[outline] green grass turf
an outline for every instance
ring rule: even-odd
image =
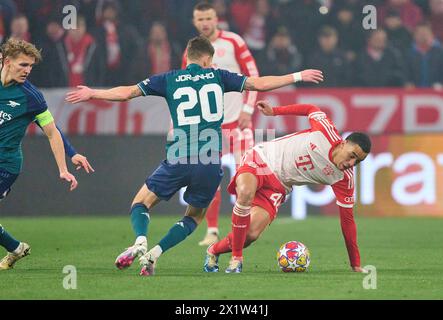
[[[443,220],[428,218],[357,218],[362,265],[374,265],[377,269],[377,290],[367,290],[362,287],[364,275],[350,272],[346,252],[338,218],[309,218],[304,221],[295,221],[288,218],[278,218],[254,245],[245,250],[245,266],[242,274],[225,274],[224,270],[229,259],[227,254],[220,258],[221,273],[208,275],[202,271],[205,249],[196,244],[204,236],[205,228],[201,226],[188,239],[162,256],[157,265],[157,273],[154,277],[140,278],[138,263],[123,271],[117,270],[113,265],[115,257],[133,240],[129,217],[79,218],[78,217],[61,218],[2,218],[1,222],[12,234],[32,245],[32,254],[18,263],[13,270],[0,271],[0,299],[257,299],[443,299]],[[311,265],[308,272],[299,274],[279,272],[275,259],[276,251],[281,244],[290,240],[297,240],[306,244],[311,252]],[[149,242],[155,244],[179,217],[152,215]],[[77,290],[67,290],[63,289],[63,268],[67,265],[75,265],[77,272]],[[221,222],[223,234],[228,230],[230,221],[225,217]]]

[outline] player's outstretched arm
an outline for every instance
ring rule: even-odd
[[[357,229],[353,214],[353,209],[339,206],[340,217],[340,221],[342,232],[345,242],[348,253],[349,258],[352,271],[365,273],[366,271],[361,266],[360,255],[359,248],[357,242]]]
[[[60,178],[67,181],[71,183],[70,188],[71,191],[77,187],[78,183],[75,177],[71,174],[68,171],[65,158],[65,153],[62,139],[59,131],[56,127],[54,122],[52,122],[41,127],[49,140],[50,145],[55,159],[59,170]]]
[[[257,107],[263,114],[267,116],[288,115],[304,116],[308,116],[312,114],[316,114],[319,116],[320,113],[325,117],[324,113],[318,111],[322,111],[317,106],[309,104],[295,104],[283,106],[271,107],[267,101],[257,101]]]
[[[245,90],[263,91],[267,91],[275,89],[295,83],[300,81],[307,82],[312,82],[317,84],[323,81],[323,76],[322,71],[313,69],[309,69],[298,72],[281,76],[273,76],[253,77],[249,77],[246,81],[245,86]]]
[[[92,99],[106,100],[113,101],[126,101],[131,99],[142,95],[142,91],[140,89],[136,84],[132,86],[121,86],[109,89],[92,89],[86,86],[77,86],[77,90],[73,91],[67,93],[65,100],[73,104],[78,103]]]

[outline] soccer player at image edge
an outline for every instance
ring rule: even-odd
[[[41,55],[34,45],[23,40],[9,39],[0,47],[0,66],[1,72],[0,95],[0,202],[4,199],[10,192],[22,169],[23,157],[21,147],[21,142],[30,123],[35,122],[43,131],[48,138],[55,159],[58,167],[61,179],[70,182],[70,191],[74,190],[77,186],[76,178],[68,172],[64,155],[65,151],[77,169],[83,168],[87,173],[94,171],[86,157],[77,153],[66,137],[62,133],[55,124],[53,117],[48,108],[42,93],[26,79],[32,71],[33,66],[41,60]],[[0,270],[12,269],[17,261],[30,254],[31,249],[28,243],[17,240],[0,224],[0,246],[6,249],[8,253],[0,262]]]

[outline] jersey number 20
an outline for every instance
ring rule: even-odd
[[[198,92],[192,87],[185,87],[177,89],[173,94],[173,98],[176,100],[180,99],[184,96],[188,96],[188,101],[182,102],[178,105],[177,110],[178,124],[179,126],[186,125],[192,125],[200,123],[201,119],[200,115],[186,116],[185,111],[195,108],[200,100],[202,118],[207,122],[215,122],[220,120],[223,115],[223,93],[221,87],[217,84],[213,83],[204,85]],[[215,98],[216,113],[211,113],[209,100],[209,93],[213,93]]]

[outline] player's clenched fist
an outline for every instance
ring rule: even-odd
[[[270,106],[268,102],[264,101],[258,101],[256,105],[257,107],[264,115],[269,116],[273,116],[274,114],[272,107]]]

